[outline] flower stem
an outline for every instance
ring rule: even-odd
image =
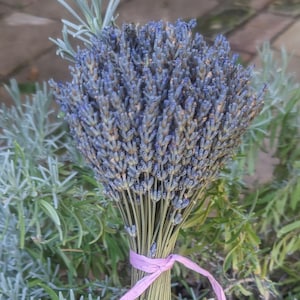
[[[155,300],[160,299],[167,300],[171,300],[171,271],[169,270],[160,275],[160,277],[155,281],[153,283],[145,293],[138,299],[141,300]]]
[[[167,300],[171,300],[171,271],[169,270],[164,272],[152,283],[152,285],[136,300],[155,300],[160,299]],[[134,286],[136,282],[143,278],[143,277],[148,275],[143,272],[140,271],[133,268],[132,267],[131,274],[132,286]]]

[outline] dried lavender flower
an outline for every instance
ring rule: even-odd
[[[175,23],[152,22],[140,27],[133,24],[126,24],[120,29],[114,26],[106,27],[99,38],[93,40],[91,48],[78,51],[75,66],[71,68],[73,80],[64,84],[51,82],[55,96],[65,114],[79,149],[95,172],[98,179],[103,185],[107,195],[118,202],[127,228],[136,228],[135,234],[139,240],[144,232],[152,231],[147,243],[147,254],[157,241],[157,253],[160,253],[159,234],[154,228],[158,226],[164,227],[165,222],[171,222],[175,226],[180,225],[185,218],[184,211],[194,204],[197,193],[210,182],[240,143],[242,135],[252,120],[259,112],[263,103],[261,95],[257,96],[250,84],[252,73],[251,67],[245,68],[237,63],[237,56],[231,54],[229,45],[224,37],[218,36],[211,46],[206,43],[200,34],[192,35],[192,29],[195,25],[194,20],[187,23],[179,20]],[[142,218],[148,218],[143,223],[138,221]],[[158,211],[164,213],[166,218],[162,220],[163,216]],[[151,215],[146,217],[145,210]],[[161,206],[167,208],[159,210]]]

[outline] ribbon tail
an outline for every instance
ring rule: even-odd
[[[145,292],[148,287],[160,276],[162,272],[161,271],[157,271],[153,273],[144,277],[137,282],[129,291],[120,298],[120,300],[133,300],[137,298]]]
[[[182,264],[188,268],[195,271],[204,276],[208,278],[218,299],[219,300],[226,300],[225,294],[222,287],[221,286],[218,282],[213,276],[213,275],[206,270],[202,268],[195,263],[189,259],[185,257],[178,255],[173,255],[174,259],[178,262]]]

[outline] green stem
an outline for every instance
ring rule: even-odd
[[[159,300],[157,299],[166,300],[171,300],[171,271],[169,270],[160,275],[160,277],[155,281],[153,283],[145,293],[144,296],[140,296],[140,300]]]
[[[171,270],[162,273],[152,284],[137,300],[156,300],[160,299],[165,300],[171,300]],[[176,242],[176,238],[172,238],[166,246],[162,248],[162,252],[156,252],[156,258],[165,258],[173,252]],[[147,274],[136,269],[132,267],[131,274],[131,280],[132,278],[131,286],[134,286],[136,282],[146,276]],[[146,256],[147,256],[147,253],[139,253]]]
[[[189,206],[182,211],[183,222],[176,225],[172,223],[172,215],[176,213],[170,206],[169,192],[167,196],[157,204],[152,202],[149,194],[145,195],[144,197],[140,196],[140,205],[132,205],[133,213],[133,216],[128,219],[134,219],[139,222],[138,226],[140,231],[136,238],[132,239],[132,244],[137,244],[136,249],[136,253],[143,255],[148,257],[152,243],[155,242],[157,247],[156,249],[155,258],[166,258],[173,252],[179,231],[183,225],[203,190],[201,190],[191,198],[191,202]],[[171,300],[171,270],[162,273],[144,293],[137,300],[155,300],[159,299],[166,300]],[[131,276],[131,286],[133,286],[147,274],[132,267]],[[134,202],[130,194],[129,195],[129,202],[133,204]],[[140,210],[139,212],[135,212],[134,210]]]

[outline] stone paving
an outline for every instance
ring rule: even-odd
[[[161,19],[173,21],[180,17],[185,19],[196,18],[198,22],[197,30],[211,40],[217,33],[223,33],[229,38],[233,51],[240,53],[242,59],[247,62],[257,62],[257,47],[261,46],[264,41],[269,41],[276,54],[280,52],[281,47],[285,47],[288,53],[293,55],[289,70],[295,74],[300,83],[300,0],[150,0],[121,0],[118,12],[119,14],[118,22],[136,22],[143,23],[148,21]],[[15,78],[21,83],[41,82],[53,78],[57,80],[65,80],[69,78],[68,69],[68,63],[57,57],[55,51],[56,47],[49,41],[48,37],[61,37],[61,18],[70,18],[67,12],[58,4],[57,0],[0,0],[0,103],[8,100],[2,85],[8,82],[10,78]]]

